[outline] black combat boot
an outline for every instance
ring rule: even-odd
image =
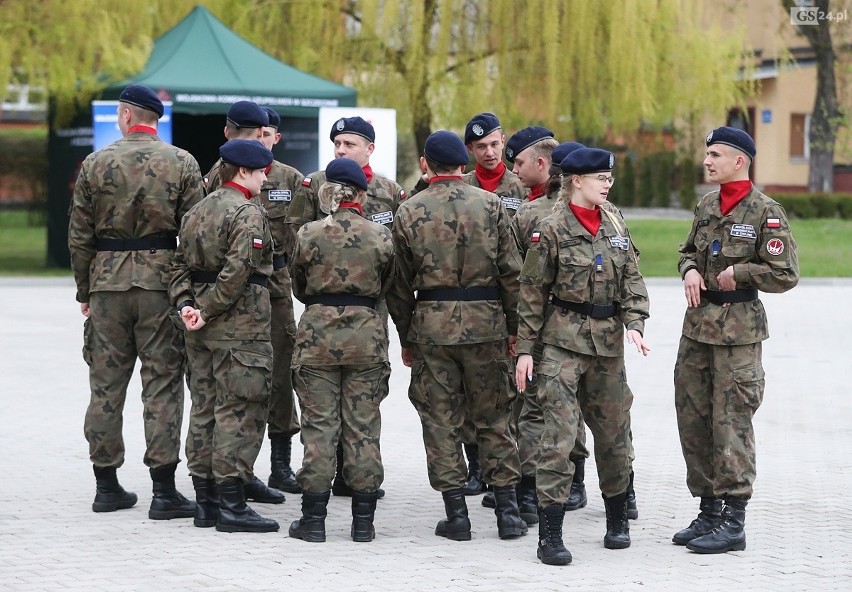
[[[335,496],[352,497],[354,491],[345,480],[343,473],[343,449],[342,444],[338,443],[336,451],[336,473],[332,485],[331,493]],[[385,497],[385,490],[379,488],[376,493],[379,499]]]
[[[150,520],[165,520],[177,518],[190,518],[195,516],[196,506],[195,502],[189,500],[176,490],[175,483],[175,474],[177,463],[149,469],[153,484],[153,496],[148,514]]]
[[[721,499],[709,497],[702,497],[700,504],[700,512],[696,519],[693,520],[689,526],[681,530],[674,535],[672,541],[678,545],[686,545],[691,541],[707,534],[721,521],[723,502]]]
[[[499,538],[504,540],[517,538],[527,534],[527,525],[520,515],[516,495],[516,486],[512,485],[506,486],[494,486],[493,490],[495,494],[496,503],[495,514],[497,518],[498,532]]]
[[[621,549],[628,548],[631,543],[629,532],[629,523],[626,513],[626,499],[627,495],[626,492],[616,496],[603,498],[605,503],[607,526],[607,531],[604,540],[604,546],[608,549]]]
[[[353,519],[351,529],[351,537],[354,542],[370,542],[375,538],[374,519],[376,504],[378,497],[376,492],[361,492],[355,491],[352,498],[352,515]]]
[[[294,521],[289,528],[289,536],[309,542],[326,542],[325,520],[327,515],[327,507],[330,497],[330,490],[322,493],[302,492],[302,517],[298,520]]]
[[[279,525],[275,520],[263,518],[246,504],[243,482],[237,478],[228,478],[217,485],[220,499],[218,520],[216,526],[216,531],[227,532],[274,532],[279,530]]]
[[[568,498],[564,505],[566,511],[572,511],[580,509],[587,505],[587,495],[584,483],[584,473],[585,459],[581,458],[573,461],[575,469]]]
[[[562,533],[563,522],[565,511],[563,504],[552,504],[540,511],[539,532],[539,542],[536,556],[544,563],[550,565],[569,565],[572,560],[572,555],[563,544]]]
[[[301,493],[301,489],[295,477],[294,472],[291,467],[291,459],[292,445],[290,436],[277,434],[269,436],[271,449],[270,455],[271,465],[271,472],[268,482],[268,486],[277,490],[289,493]]]
[[[721,522],[717,523],[710,532],[689,542],[685,547],[697,553],[706,554],[712,554],[745,550],[746,546],[746,539],[744,528],[745,509],[747,504],[747,500],[728,496],[725,500],[725,504],[721,517]]]
[[[483,481],[482,469],[479,454],[479,446],[475,444],[464,444],[464,448],[468,463],[468,474],[467,479],[462,489],[464,495],[479,495],[485,491],[485,485]]]
[[[219,511],[219,503],[218,490],[214,479],[210,479],[194,476],[192,478],[193,484],[196,494],[196,505],[194,517],[194,526],[204,528],[214,527],[217,523]]]
[[[458,541],[466,541],[471,539],[471,525],[468,515],[468,511],[463,491],[462,489],[456,489],[442,493],[447,519],[439,521],[436,527],[435,535]]]
[[[529,527],[539,522],[535,475],[522,475],[521,480],[517,487],[517,500],[520,516]]]
[[[136,493],[125,491],[118,481],[115,467],[100,467],[93,465],[93,469],[96,480],[96,495],[92,507],[93,512],[110,512],[122,509],[127,509],[132,507],[137,503],[138,499]]]
[[[638,509],[635,491],[634,488],[634,473],[632,469],[629,478],[629,482],[627,491],[626,506],[626,514],[629,519],[634,520],[638,519]]]
[[[244,491],[246,499],[259,503],[278,504],[283,503],[286,499],[284,494],[276,489],[270,488],[257,477],[255,475],[251,480],[244,484]]]
[[[491,491],[486,491],[482,498],[481,505],[484,507],[493,509],[496,508],[496,501],[495,496],[493,490]]]

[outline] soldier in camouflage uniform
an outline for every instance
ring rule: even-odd
[[[370,157],[375,147],[375,128],[360,116],[340,118],[332,126],[329,136],[335,147],[335,158],[350,158],[361,166],[369,184],[362,207],[364,217],[390,229],[397,209],[406,197],[404,190],[395,182],[374,172],[370,165]],[[288,219],[297,228],[308,222],[317,220],[327,214],[318,200],[318,189],[327,181],[324,170],[308,175],[303,181],[303,191],[296,195],[290,208]],[[351,496],[353,491],[346,482],[343,473],[344,462],[342,446],[337,447],[337,471],[331,492],[336,496]],[[387,309],[383,298],[379,303],[377,309],[387,324]],[[379,489],[379,499],[386,494],[383,489]]]
[[[185,151],[162,142],[156,135],[157,120],[163,115],[163,105],[153,90],[134,84],[120,94],[117,120],[123,138],[87,158],[82,165],[70,207],[69,248],[77,289],[76,297],[85,318],[83,355],[90,369],[91,397],[84,428],[97,482],[93,511],[106,512],[134,506],[138,497],[119,486],[115,470],[124,463],[125,448],[122,436],[123,411],[127,388],[137,357],[140,361],[146,444],[144,462],[150,469],[154,493],[148,517],[162,519],[193,516],[195,505],[175,490],[174,477],[178,462],[183,408],[184,351],[179,319],[169,303],[167,292],[169,273],[182,216],[203,197],[201,174],[196,160]]]
[[[393,250],[390,230],[361,216],[361,207],[369,184],[361,166],[350,158],[337,158],[326,169],[326,182],[319,190],[319,202],[329,214],[322,220],[310,222],[300,229],[291,267],[294,295],[307,306],[299,321],[293,365],[294,382],[302,410],[302,435],[304,458],[297,479],[303,491],[301,518],[290,526],[289,536],[311,542],[324,542],[326,509],[335,472],[337,444],[343,448],[343,473],[347,484],[353,489],[351,538],[358,542],[370,542],[375,536],[373,522],[379,488],[384,478],[379,442],[381,428],[380,403],[387,396],[390,371],[386,323],[375,307],[390,285],[393,272]]]
[[[513,353],[520,260],[509,230],[509,217],[496,195],[464,184],[460,175],[468,156],[460,138],[446,130],[429,135],[419,164],[430,180],[430,186],[400,206],[392,229],[398,270],[395,286],[387,293],[388,307],[398,329],[405,364],[412,367],[409,397],[421,417],[430,483],[443,497],[448,519],[439,522],[435,534],[455,540],[470,540],[471,530],[463,489],[467,473],[460,446],[460,432],[464,418],[471,418],[482,454],[485,481],[494,486],[499,537],[505,539],[526,535],[527,526],[519,516],[515,488],[520,476],[517,447],[509,426],[514,390],[510,385],[508,353]]]
[[[580,410],[593,434],[597,467],[607,516],[606,548],[619,549],[630,546],[629,528],[625,506],[630,469],[630,412],[633,396],[627,384],[624,363],[624,333],[643,355],[650,351],[642,337],[645,319],[649,316],[648,296],[622,216],[602,208],[612,181],[613,155],[605,150],[581,148],[570,153],[560,166],[567,175],[569,204],[541,221],[532,235],[521,275],[516,381],[522,391],[533,376],[533,353],[538,341],[544,344],[541,363],[536,366],[539,400],[543,408],[545,427],[536,475],[537,493],[541,510],[538,555],[545,564],[564,565],[571,562],[571,555],[562,543],[562,523],[574,468],[569,455],[576,436]]]
[[[267,110],[252,101],[238,101],[230,106],[226,116],[226,122],[222,132],[227,140],[241,139],[246,140],[256,140],[260,141],[263,137],[263,128],[269,124],[269,116]],[[214,164],[204,178],[205,191],[211,193],[220,187],[225,180],[221,178],[220,168],[223,162],[220,157]]]
[[[219,148],[223,163],[220,169],[224,184],[186,214],[180,234],[180,244],[175,257],[169,293],[188,330],[186,341],[192,403],[186,450],[187,462],[196,492],[197,508],[194,525],[229,532],[268,532],[278,530],[278,522],[260,517],[245,503],[244,485],[253,479],[253,466],[262,443],[268,412],[272,362],[270,335],[271,306],[267,284],[273,269],[273,246],[268,222],[262,207],[250,200],[259,193],[266,178],[264,170],[272,161],[272,153],[256,140],[231,140]]]
[[[707,135],[707,156],[704,161],[709,180],[720,184],[720,190],[709,193],[697,205],[692,227],[680,250],[679,271],[684,282],[687,307],[674,374],[675,400],[680,438],[687,469],[687,486],[694,497],[700,497],[700,515],[686,528],[675,534],[672,541],[698,553],[717,553],[745,549],[744,515],[756,474],[753,416],[763,399],[762,341],[768,338],[767,318],[757,292],[782,293],[796,286],[799,276],[797,249],[783,207],[756,189],[749,179],[749,168],[756,152],[752,138],[742,130],[722,126]]]

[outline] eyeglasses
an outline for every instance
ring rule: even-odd
[[[579,176],[586,177],[591,177],[595,178],[602,183],[610,185],[614,185],[615,180],[615,176],[608,176],[601,174],[585,174]]]

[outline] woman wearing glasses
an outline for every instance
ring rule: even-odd
[[[563,565],[571,562],[571,555],[562,542],[563,505],[569,494],[574,468],[568,457],[577,432],[580,411],[594,436],[595,456],[608,522],[603,546],[618,550],[631,545],[625,506],[631,466],[630,410],[633,396],[626,382],[624,362],[624,330],[628,340],[645,356],[650,349],[643,340],[644,322],[650,315],[647,291],[638,266],[638,260],[622,216],[613,208],[604,205],[613,182],[614,154],[602,149],[582,148],[571,152],[560,164],[563,174],[563,197],[568,205],[542,220],[534,232],[521,274],[516,381],[522,391],[534,379],[539,381],[538,393],[544,412],[545,425],[536,477],[540,516],[538,558],[546,564]],[[537,339],[544,343],[543,357],[534,378],[532,352]]]

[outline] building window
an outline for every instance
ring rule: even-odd
[[[810,114],[799,114],[793,113],[790,117],[790,149],[789,154],[791,159],[809,159],[809,145],[808,138],[809,134]]]

